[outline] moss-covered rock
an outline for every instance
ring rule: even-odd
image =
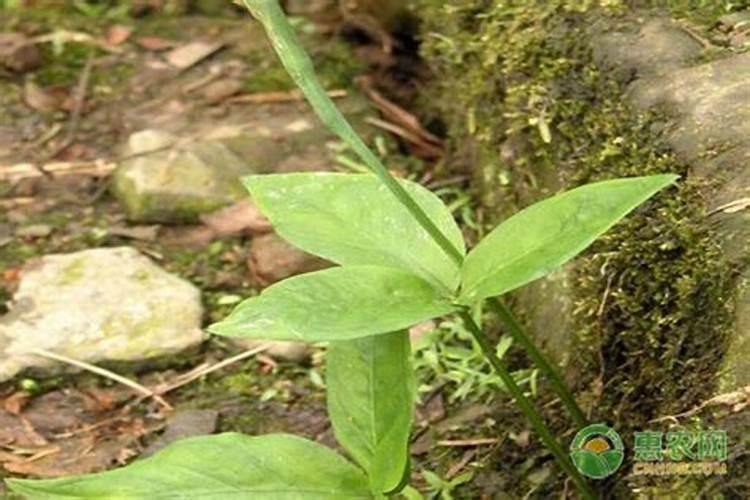
[[[126,155],[141,155],[125,161],[116,171],[112,181],[112,188],[131,221],[186,222],[195,220],[202,214],[214,211],[241,199],[245,194],[238,179],[255,172],[249,162],[243,161],[226,146],[218,142],[210,141],[195,142],[182,147],[171,148],[178,139],[160,131],[141,131],[131,136]]]
[[[421,0],[423,54],[437,74],[426,102],[428,111],[445,121],[453,147],[449,167],[469,173],[486,221],[495,221],[549,194],[585,183],[609,178],[671,172],[684,176],[679,185],[658,195],[609,232],[563,272],[565,276],[538,282],[515,296],[516,305],[531,326],[545,329],[535,336],[560,360],[572,360],[580,398],[595,419],[612,422],[623,435],[648,427],[650,419],[683,411],[713,395],[718,387],[730,337],[741,333],[732,313],[737,260],[727,259],[716,224],[705,217],[715,178],[691,177],[692,163],[671,149],[672,121],[654,109],[634,109],[626,101],[623,84],[632,80],[636,73],[665,74],[700,57],[697,42],[662,15],[634,23],[623,2],[457,0],[444,2]],[[642,38],[644,28],[659,44],[635,48],[635,41]],[[612,495],[630,497],[634,485],[619,484]],[[613,74],[594,63],[592,52],[609,68],[620,69]]]

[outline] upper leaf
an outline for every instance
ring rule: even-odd
[[[331,342],[328,348],[326,368],[327,382],[328,410],[337,440],[368,473],[373,493],[390,492],[399,486],[408,466],[409,440],[413,414],[415,393],[414,372],[412,366],[408,333],[403,331],[347,341]]]
[[[674,182],[678,177],[674,175],[658,175],[607,181],[586,185],[552,197],[526,208],[499,225],[469,253],[462,269],[462,289],[459,301],[465,304],[470,304],[487,297],[500,295],[543,276],[574,257],[638,205],[666,186]]]
[[[251,176],[244,178],[244,182],[261,211],[269,218],[280,235],[299,248],[343,265],[376,265],[401,268],[416,273],[432,283],[454,291],[459,283],[459,269],[393,195],[372,175],[325,173],[295,173],[295,174]],[[400,180],[401,184],[438,227],[464,256],[465,250],[462,235],[448,209],[437,196],[416,183]]]
[[[211,333],[227,336],[243,336],[273,340],[291,340],[312,342],[351,339],[403,329],[422,321],[449,313],[455,309],[435,288],[419,277],[399,269],[371,266],[348,266],[328,269],[291,278],[265,289],[260,296],[251,298],[239,304],[228,318],[209,327]]]
[[[102,473],[50,480],[7,480],[11,490],[34,499],[96,499],[127,500],[188,498],[225,500],[258,499],[280,500],[305,499],[371,499],[366,478],[362,471],[331,450],[314,442],[290,435],[276,434],[254,437],[233,433],[191,438],[174,443],[152,457],[137,461],[126,467]]]

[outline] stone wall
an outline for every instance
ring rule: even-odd
[[[711,46],[705,44],[669,18],[650,16],[619,21],[614,27],[610,24],[592,37],[595,61],[601,66],[610,68],[627,79],[626,98],[637,110],[658,110],[664,115],[665,140],[680,159],[690,166],[689,176],[711,184],[706,190],[706,218],[714,225],[724,258],[741,266],[734,325],[727,350],[719,390],[729,390],[750,385],[750,296],[745,285],[750,273],[745,267],[750,231],[750,149],[750,54],[716,54],[713,60],[702,62],[701,58]],[[727,16],[723,21],[730,32],[750,22],[750,11],[744,15]]]
[[[569,380],[576,383],[579,398],[594,419],[616,423],[622,432],[646,428],[653,419],[682,412],[721,392],[749,385],[750,295],[745,291],[748,218],[747,176],[749,171],[750,57],[716,46],[685,22],[676,22],[664,11],[630,10],[622,3],[556,1],[506,2],[491,0],[421,1],[423,53],[436,75],[426,102],[428,111],[446,123],[452,144],[449,168],[468,174],[480,205],[480,218],[491,224],[529,204],[562,189],[608,178],[670,172],[683,176],[679,185],[658,195],[617,226],[573,263],[514,294],[515,306],[546,351],[562,364]],[[747,434],[747,418],[738,425],[737,437]]]

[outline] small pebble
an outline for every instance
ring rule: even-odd
[[[33,224],[31,225],[23,226],[16,229],[15,234],[17,237],[38,238],[44,238],[48,236],[52,233],[52,227],[48,225],[44,224]]]

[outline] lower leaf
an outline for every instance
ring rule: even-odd
[[[13,492],[35,499],[113,499],[121,500],[138,499],[193,498],[218,500],[255,499],[291,500],[295,499],[372,499],[365,474],[332,450],[316,443],[292,435],[276,434],[254,437],[233,433],[217,435],[186,439],[169,446],[154,456],[134,463],[124,468],[96,474],[50,480],[7,480],[8,485]]]
[[[367,471],[373,493],[389,493],[401,486],[408,464],[408,447],[414,407],[415,387],[408,332],[396,332],[353,340],[331,342],[327,355],[327,374],[328,408],[336,438],[360,465]]]

